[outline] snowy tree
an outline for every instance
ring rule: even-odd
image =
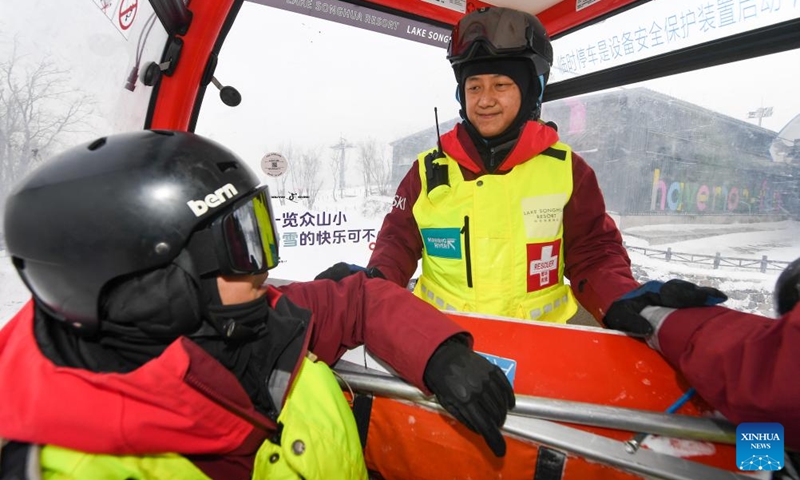
[[[333,183],[332,194],[333,201],[337,201],[336,193],[339,189],[339,198],[344,198],[344,191],[342,187],[343,183],[340,181],[343,170],[343,165],[344,159],[339,151],[334,151],[329,158],[329,166]]]
[[[288,159],[289,163],[289,170],[293,185],[296,191],[295,193],[303,197],[309,210],[313,209],[318,194],[321,188],[323,181],[320,177],[321,161],[321,148],[315,147],[306,149],[296,152],[293,159]]]
[[[370,195],[374,189],[378,195],[390,195],[392,190],[391,179],[391,164],[385,153],[381,144],[376,139],[371,139],[359,143],[358,147],[360,158],[360,163],[365,186],[365,196]]]
[[[80,132],[87,124],[88,117],[91,113],[91,102],[89,96],[70,87],[68,72],[58,69],[51,60],[46,59],[30,64],[25,62],[23,57],[18,55],[15,42],[8,58],[0,60],[0,208],[4,205],[5,199],[13,185],[36,165],[54,153],[62,139],[69,134]]]
[[[344,136],[340,136],[339,142],[329,147],[335,152],[330,158],[330,167],[332,172],[334,200],[336,199],[335,194],[336,189],[338,188],[340,198],[344,198],[346,185],[346,173],[347,167],[346,154],[347,150],[354,147],[354,146],[347,141]]]

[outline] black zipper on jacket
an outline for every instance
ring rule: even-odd
[[[471,262],[470,248],[469,225],[469,216],[464,216],[464,225],[461,232],[464,236],[464,242],[465,258],[466,268],[467,286],[472,289],[473,285],[472,283]]]

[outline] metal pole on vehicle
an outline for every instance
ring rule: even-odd
[[[662,435],[666,436],[731,444],[735,444],[735,426],[724,420],[648,411],[636,409],[607,406],[589,403],[516,394],[516,407],[510,411],[511,415],[537,418],[583,425]],[[421,391],[398,378],[382,374],[349,371],[338,367],[336,371],[344,388],[349,388],[358,392],[368,392],[376,395],[416,402],[435,402],[435,398],[425,396]]]
[[[667,480],[745,480],[749,477],[689,460],[642,448],[633,454],[627,452],[624,442],[556,423],[542,418],[561,421],[636,431],[649,431],[662,430],[668,434],[680,433],[684,437],[731,443],[736,440],[728,433],[728,424],[707,419],[688,417],[699,422],[690,422],[678,429],[666,427],[661,423],[666,419],[656,417],[667,417],[670,422],[683,422],[683,415],[672,415],[582,403],[517,395],[517,406],[510,412],[502,429],[507,434],[566,452],[648,478]],[[341,362],[334,368],[342,388],[406,401],[435,410],[446,412],[435,400],[422,394],[418,389],[393,376],[353,371],[348,369],[364,369],[360,366]],[[590,411],[574,411],[570,409],[580,410],[589,407]]]

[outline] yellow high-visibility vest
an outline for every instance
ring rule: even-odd
[[[415,294],[440,309],[498,315],[524,319],[564,323],[575,314],[578,305],[568,285],[564,285],[563,209],[572,194],[572,152],[568,145],[558,142],[535,157],[514,167],[504,175],[487,174],[466,182],[456,161],[447,156],[431,161],[426,159],[432,151],[422,153],[418,158],[422,189],[412,209],[423,241],[422,274],[414,289]]]
[[[330,368],[323,362],[305,357],[278,419],[284,425],[279,446],[265,440],[256,455],[253,479],[327,479],[366,480],[368,476],[362,448],[354,416]]]

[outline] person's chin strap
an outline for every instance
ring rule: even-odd
[[[216,249],[212,232],[210,229],[203,229],[193,233],[185,249],[191,258],[192,269],[197,278],[203,278],[212,274],[216,275],[220,270],[221,267],[217,258]]]

